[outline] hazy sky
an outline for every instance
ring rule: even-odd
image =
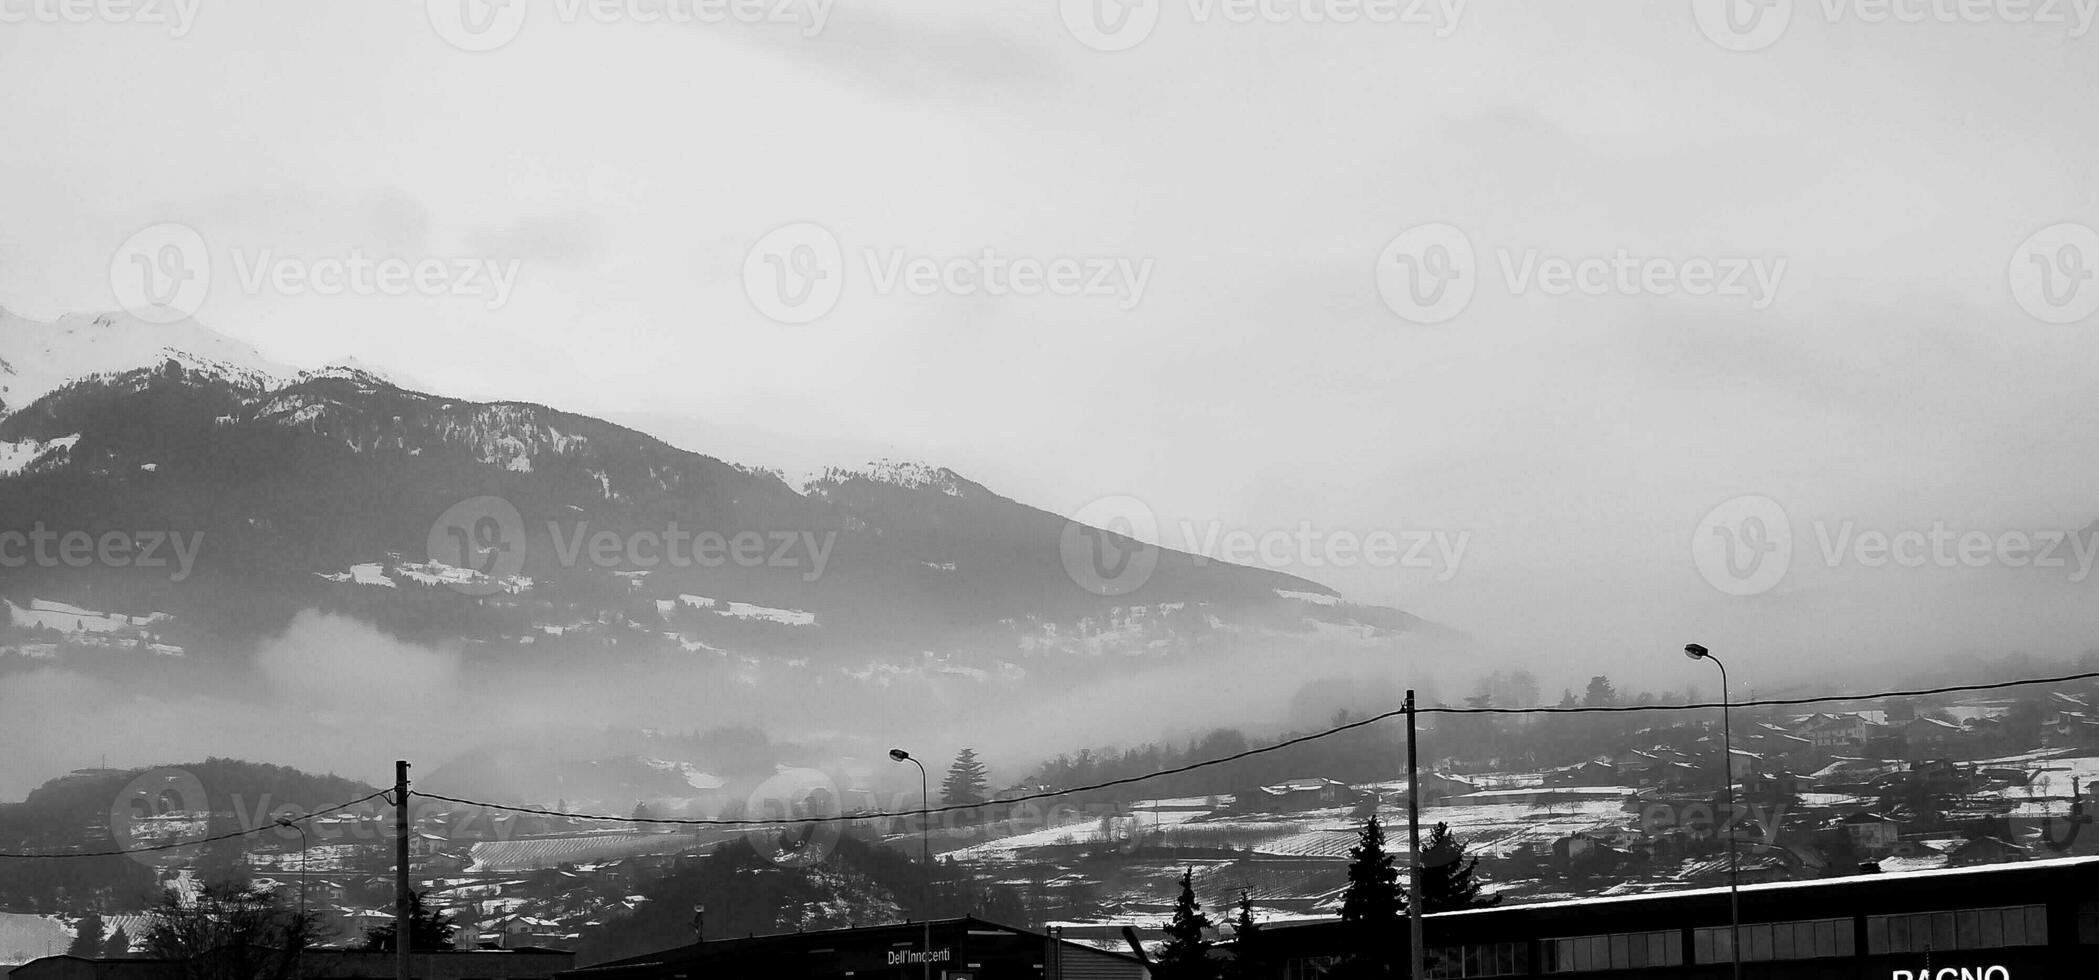
[[[635,23],[657,0],[610,9],[616,24],[532,1],[513,40],[478,54],[451,45],[432,19],[516,13],[478,0],[330,5],[201,0],[192,23],[53,23],[52,0],[0,0],[0,232],[0,305],[34,317],[115,306],[109,266],[128,235],[162,221],[194,227],[210,247],[213,280],[196,319],[294,365],[353,357],[433,389],[636,419],[689,448],[757,462],[882,450],[947,465],[1006,494],[1068,515],[1106,494],[1145,500],[1169,545],[1187,547],[1182,521],[1223,531],[1432,532],[1466,545],[1456,569],[1283,566],[1365,599],[1395,604],[1555,665],[1652,668],[1656,688],[1704,679],[1670,652],[1691,639],[1787,670],[1840,657],[2099,646],[2099,571],[2081,581],[2068,544],[2063,568],[1884,567],[1824,558],[1819,533],[2079,530],[2099,517],[2099,318],[2053,325],[2023,309],[2012,281],[2026,238],[2057,223],[2099,224],[2099,39],[2070,23],[1874,23],[1848,7],[1801,1],[1767,49],[1726,50],[1683,3],[1464,3],[1456,23],[1305,23],[1320,3],[1270,0],[1277,22],[1232,23],[1201,0],[1153,0],[1156,26],[1130,50],[1095,51],[1073,35],[1054,0],[841,1],[787,24]],[[518,261],[515,288],[495,310],[484,295],[319,297],[241,283],[257,258],[349,256]],[[884,262],[984,253],[1148,271],[1136,297],[878,293]],[[843,248],[843,297],[815,323],[776,323],[745,294],[746,254],[776,227],[819,223]],[[1776,289],[1747,295],[1584,295],[1508,278],[1547,259],[1611,258],[1761,267]],[[1403,230],[1453,224],[1477,251],[1475,296],[1455,318],[1419,325],[1388,308],[1380,253]],[[1751,493],[1777,501],[1792,526],[1793,558],[1783,579],[1737,596],[1708,583],[1691,551],[1709,509]],[[2064,256],[2059,275],[2099,266],[2099,250]]]

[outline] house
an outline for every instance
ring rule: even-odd
[[[1421,772],[1419,776],[1424,802],[1443,800],[1478,791],[1481,787],[1472,781],[1436,772]],[[1398,783],[1403,798],[1411,786],[1403,780]]]
[[[1740,783],[1740,792],[1745,800],[1763,802],[1790,801],[1811,790],[1811,783],[1806,777],[1782,772],[1777,773],[1757,772],[1746,776]]]
[[[1900,835],[1900,825],[1896,822],[1878,814],[1860,812],[1840,819],[1839,824],[1861,850],[1874,851],[1886,850],[1896,843]]]
[[[1829,749],[1856,748],[1864,745],[1867,739],[1869,726],[1867,721],[1859,715],[1850,713],[1840,714],[1819,713],[1808,717],[1803,726],[1804,734],[1816,748]]]
[[[1620,754],[1611,759],[1621,784],[1637,786],[1652,785],[1652,775],[1659,771],[1664,763],[1654,752],[1635,749]]]
[[[541,941],[559,940],[566,934],[558,922],[520,914],[512,914],[496,920],[497,941],[505,948],[530,947]]]
[[[1839,756],[1831,759],[1828,765],[1810,774],[1809,778],[1818,791],[1834,793],[1857,792],[1874,792],[1873,786],[1890,774],[1902,772],[1901,765],[1898,761],[1869,758]]]
[[[1553,770],[1545,774],[1543,781],[1544,786],[1604,786],[1615,785],[1618,781],[1617,768],[1609,762],[1598,759]]]
[[[1961,726],[1938,718],[1920,717],[1902,724],[1899,730],[1903,739],[1905,757],[1914,759],[1946,755],[1961,745],[1966,732]]]
[[[1552,845],[1552,856],[1555,863],[1563,867],[1576,864],[1595,862],[1615,867],[1618,862],[1630,857],[1630,852],[1612,842],[1610,835],[1602,832],[1580,832],[1555,840]]]
[[[411,858],[424,859],[436,855],[452,845],[449,839],[441,835],[420,831],[412,833],[409,839],[409,850]]]
[[[1814,753],[1816,746],[1811,738],[1791,733],[1768,723],[1759,723],[1744,741],[1748,747],[1767,758],[1781,758],[1797,763],[1806,759]]]
[[[1954,866],[1963,866],[2000,863],[2026,860],[2027,850],[2023,847],[1994,836],[1978,836],[1948,851],[1949,863]]]
[[[1793,880],[1799,877],[1799,858],[1788,851],[1777,849],[1766,853],[1755,854],[1743,853],[1735,859],[1733,876],[1742,884],[1753,884]],[[1723,856],[1688,859],[1674,877],[1681,881],[1704,883],[1726,882],[1732,875],[1729,857]]]
[[[1365,794],[1343,782],[1322,778],[1288,780],[1278,784],[1258,787],[1235,794],[1235,808],[1249,812],[1285,812],[1351,806],[1360,801]]]
[[[2049,748],[2068,747],[2080,748],[2099,747],[2099,717],[2095,717],[2090,711],[2059,707],[2051,713],[2044,716],[2041,721],[2042,745]]]

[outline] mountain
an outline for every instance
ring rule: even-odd
[[[162,680],[211,662],[245,670],[254,650],[313,612],[369,623],[389,637],[462,657],[475,680],[603,666],[653,694],[686,677],[708,690],[812,691],[839,702],[901,685],[963,700],[1097,682],[1103,655],[1172,663],[1256,650],[1294,657],[1310,644],[1385,652],[1426,625],[1401,611],[1350,605],[1314,581],[1141,544],[1014,500],[943,467],[893,459],[796,475],[683,450],[637,430],[535,403],[469,401],[401,387],[363,367],[293,371],[191,323],[166,328],[111,314],[40,324],[9,315],[0,320],[0,352],[9,401],[0,416],[0,528],[42,528],[97,542],[144,532],[169,538],[156,563],[83,553],[0,566],[11,622],[0,624],[0,662],[64,658],[82,649],[153,658],[147,666],[107,666],[113,684],[137,670]],[[1072,560],[1074,543],[1152,567],[1109,590]]]
[[[295,376],[295,372],[262,358],[253,349],[187,320],[172,324],[149,323],[125,313],[71,314],[52,322],[40,322],[0,309],[0,417],[26,406],[66,384],[102,375],[120,374],[173,360],[191,370],[215,374],[252,388],[271,387]]]

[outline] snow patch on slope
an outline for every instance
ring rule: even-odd
[[[62,464],[81,436],[77,434],[47,441],[33,439],[16,442],[0,441],[0,476],[14,476],[33,469],[50,467]]]

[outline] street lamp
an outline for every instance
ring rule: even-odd
[[[930,980],[931,946],[930,888],[932,873],[930,858],[929,827],[929,814],[921,813],[922,862],[924,869],[921,898],[924,935],[922,964],[924,977]],[[917,766],[921,772],[922,810],[930,810],[929,780],[924,764],[901,748],[892,748],[889,752],[890,758],[897,763],[909,762]]]
[[[1729,873],[1730,922],[1730,953],[1734,980],[1741,979],[1741,963],[1739,893],[1739,868],[1735,830],[1735,808],[1733,792],[1730,703],[1725,665],[1704,646],[1693,643],[1685,645],[1684,652],[1689,659],[1709,661],[1720,670],[1722,686],[1723,728],[1723,800],[1727,815],[1727,834]]]

